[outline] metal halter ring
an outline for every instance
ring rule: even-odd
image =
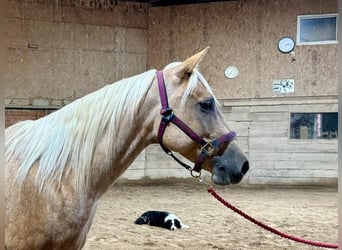
[[[191,169],[190,172],[191,176],[195,178],[200,178],[201,176],[201,172],[198,172],[198,175],[197,175],[193,173],[194,171],[194,169]]]

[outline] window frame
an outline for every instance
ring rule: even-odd
[[[296,112],[291,111],[290,113],[289,111],[289,122],[288,139],[291,141],[312,141],[316,140],[323,141],[327,141],[338,140],[338,127],[337,125],[337,130],[333,132],[337,132],[336,137],[337,138],[324,138],[323,135],[323,120],[321,120],[321,129],[320,133],[322,133],[321,136],[322,137],[316,138],[318,137],[312,138],[293,138],[291,137],[292,133],[291,128],[292,130],[292,115],[311,115],[309,114],[315,115],[315,120],[317,116],[317,115],[330,114],[336,114],[338,118],[338,111],[331,111],[305,112]],[[323,118],[324,117],[320,118],[323,119]]]
[[[298,15],[297,18],[297,30],[296,45],[320,45],[333,44],[337,44],[338,42],[338,38],[337,34],[338,28],[338,14],[336,13],[331,13],[327,14],[318,14],[302,15]],[[331,17],[335,17],[336,19],[336,25],[335,34],[336,40],[325,40],[319,41],[305,42],[301,42],[300,39],[300,28],[301,20],[308,19],[315,19],[324,18],[328,18]]]

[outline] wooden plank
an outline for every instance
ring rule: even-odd
[[[249,134],[251,138],[256,137],[286,137],[288,134],[288,130],[289,124],[285,121],[280,121],[260,122],[254,122],[254,121],[250,123],[250,127]]]
[[[331,178],[316,177],[312,178],[308,177],[297,177],[293,178],[285,177],[248,177],[248,184],[255,185],[337,185],[337,180],[339,180],[335,177]]]
[[[248,154],[249,148],[248,137],[241,137],[239,135],[236,139],[236,140],[238,144],[245,153]]]
[[[329,146],[328,145],[332,146],[337,147],[338,143],[338,140],[336,139],[308,139],[304,140],[296,139],[289,139],[288,142],[288,144],[293,145],[301,145],[305,146],[316,145],[320,145],[324,147],[325,145]]]
[[[128,170],[124,172],[122,176],[120,176],[120,179],[137,180],[141,179],[142,178],[146,177],[145,174],[145,170],[143,169],[136,170],[134,169],[128,169]]]
[[[232,107],[225,106],[221,105],[220,108],[220,109],[223,114],[232,112]]]
[[[276,143],[276,139],[273,144],[255,143],[254,144],[250,143],[249,148],[250,152],[277,152],[298,153],[336,153],[338,152],[337,145],[323,145],[325,146],[318,144],[302,145],[298,145],[282,144]]]
[[[289,102],[286,104],[278,104],[270,102],[269,101],[267,105],[262,105],[262,103],[259,104],[261,105],[254,105],[250,103],[245,103],[245,106],[237,106],[231,105],[233,113],[234,109],[238,110],[238,108],[244,108],[246,111],[248,106],[248,108],[250,113],[279,112],[337,112],[338,110],[338,106],[337,102],[334,100],[332,101],[323,101],[318,103],[307,101],[305,103],[295,102]]]
[[[234,130],[237,134],[239,136],[249,136],[249,130],[250,122],[243,122],[229,121],[231,122],[227,122],[228,126],[231,130]]]
[[[332,112],[338,112],[338,104],[314,104],[312,105],[290,105],[289,108],[289,112],[293,113],[297,113],[306,112],[313,113]]]
[[[159,179],[171,177],[180,178],[187,178],[190,176],[188,171],[182,168],[175,168],[173,169],[146,169],[146,171],[145,172],[147,177],[154,179]]]
[[[174,161],[173,158],[166,154],[167,153],[162,152],[160,153],[147,153],[146,156],[146,161],[148,165],[150,162],[154,162],[155,161],[159,163],[159,164],[170,161]]]
[[[337,169],[333,170],[331,170],[311,169],[310,171],[298,169],[290,169],[292,170],[284,169],[260,169],[252,168],[248,173],[249,176],[258,177],[302,177],[300,178],[307,177],[326,177],[330,178],[339,176],[338,175],[338,173]]]
[[[299,161],[297,162],[297,166],[301,169],[319,169],[323,171],[328,170],[337,170],[338,168],[338,161],[326,161],[324,158],[324,161],[318,161],[314,162],[306,161]]]
[[[221,111],[224,113],[249,113],[250,111],[250,107],[248,106],[241,107],[239,106],[223,106],[222,104],[221,109]]]
[[[235,113],[250,113],[250,107],[246,106],[245,107],[237,106],[232,106],[232,112]]]
[[[250,119],[254,122],[269,122],[274,121],[289,122],[289,113],[287,112],[261,112],[255,113],[256,112],[249,114]]]
[[[277,143],[280,144],[285,144],[289,143],[289,139],[290,140],[287,136],[278,137],[266,136],[261,138],[259,137],[250,137],[249,139],[249,143],[252,144],[258,144],[256,145],[265,144],[265,145]]]
[[[279,106],[275,105],[273,106],[251,106],[250,108],[250,112],[253,113],[262,112],[260,113],[269,112],[273,112],[271,113],[278,112],[288,112],[289,110],[289,109],[288,105],[283,105]]]
[[[135,170],[141,169],[145,169],[145,161],[134,161],[128,168],[128,169]]]
[[[276,160],[253,160],[249,167],[252,169],[296,169],[298,168],[297,163],[296,161]]]
[[[234,121],[238,122],[243,121],[251,121],[250,116],[249,118],[250,113],[246,113],[242,112],[241,113],[233,112],[231,113],[224,113],[224,117],[226,121]]]
[[[160,162],[156,161],[152,161],[146,162],[146,170],[149,169],[149,170],[154,169],[175,169],[182,168],[176,161],[172,160],[168,161],[164,161]]]
[[[251,169],[286,169],[290,170],[299,169],[308,171],[311,170],[336,170],[338,167],[338,162],[336,161],[327,161],[329,160],[321,161],[280,161],[275,160],[271,161],[263,160],[254,160],[251,166]]]
[[[242,107],[247,106],[255,107],[262,106],[280,106],[301,105],[310,105],[319,104],[317,105],[326,104],[337,104],[338,102],[338,98],[336,97],[327,98],[313,97],[297,97],[293,98],[282,98],[262,99],[264,98],[257,99],[235,100],[224,100],[223,102],[223,106],[238,106]]]
[[[249,143],[252,144],[271,144],[275,143],[280,144],[287,144],[295,147],[299,145],[310,148],[313,145],[319,145],[323,147],[328,146],[330,146],[337,147],[338,141],[337,139],[307,139],[303,140],[297,139],[291,139],[286,136],[280,137],[274,138],[276,137],[270,137],[266,136],[262,138],[252,137],[249,138]]]
[[[324,158],[324,161],[333,162],[337,162],[338,160],[338,155],[336,152],[326,153],[319,152],[315,153],[309,153],[307,152],[303,153],[293,152],[289,153],[285,152],[264,152],[262,153],[249,150],[249,158],[252,164],[257,161],[289,161],[287,162],[296,161],[304,161],[311,162],[322,161]]]
[[[153,144],[149,145],[149,146],[145,148],[146,153],[164,153],[164,152],[161,148],[159,144]]]
[[[249,107],[232,107],[231,110],[231,112],[227,113],[223,113],[226,120],[229,121],[250,121],[249,115],[250,115]]]

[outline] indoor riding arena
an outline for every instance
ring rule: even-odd
[[[154,106],[147,110],[137,104],[137,114],[146,112],[146,121],[150,119],[150,113],[157,109],[158,118],[151,127],[135,128],[137,136],[125,136],[130,124],[123,124],[118,134],[109,138],[114,141],[122,141],[123,148],[112,150],[120,153],[111,159],[111,165],[129,162],[128,167],[116,170],[117,178],[113,178],[106,188],[91,189],[97,198],[73,196],[68,201],[61,199],[61,205],[70,200],[81,200],[69,218],[90,227],[89,232],[80,231],[83,241],[80,245],[66,245],[63,249],[107,250],[114,249],[212,249],[253,250],[338,248],[338,187],[338,87],[337,64],[337,0],[222,0],[8,0],[5,11],[6,51],[5,70],[5,110],[6,128],[15,133],[14,125],[21,121],[44,119],[111,84],[131,84],[126,79],[151,70],[164,70],[163,83],[171,105],[175,103],[169,85],[178,75],[181,83],[191,81],[193,72],[200,72],[211,87],[204,88],[216,98],[201,98],[193,107],[209,115],[208,106],[215,102],[222,113],[225,125],[216,129],[214,135],[196,132],[203,128],[209,130],[213,125],[192,112],[177,113],[176,108],[166,116],[162,93],[155,98],[158,108]],[[134,224],[145,211],[165,211],[176,215],[188,228],[172,230],[156,226]],[[158,133],[135,155],[130,153],[141,135],[155,126]],[[101,159],[108,156],[98,148],[93,148],[89,162],[89,173],[97,167],[101,170]],[[244,167],[235,182],[225,163],[233,162],[243,154]],[[56,223],[64,217],[47,215],[48,225],[57,230],[55,236],[69,231],[76,234],[78,227],[58,228]],[[200,155],[191,162],[186,154],[193,148],[179,149],[184,142],[192,140]],[[77,106],[79,111],[87,115],[87,124],[100,123],[89,114],[95,103],[88,106]],[[71,169],[61,173],[59,185],[82,172]],[[62,249],[52,241],[26,249]],[[231,145],[237,145],[240,151],[232,157],[225,156]],[[168,78],[178,67],[163,69],[172,62],[181,62],[178,73]],[[15,246],[16,239],[6,240],[6,249],[24,249]],[[202,152],[205,156],[202,170],[196,171]],[[176,160],[162,149],[168,146],[175,152]],[[52,201],[46,211],[62,210]],[[137,102],[132,95],[121,102],[132,104]],[[87,142],[88,134],[84,132],[82,143],[71,143],[72,147]],[[15,217],[6,221],[6,231],[16,221]],[[175,123],[174,116],[185,122],[190,128]],[[59,187],[61,191],[70,190],[75,193],[74,186]],[[87,209],[92,213],[86,219],[80,215]],[[154,79],[160,90],[161,81],[158,74]],[[36,165],[28,172],[32,175],[40,169]],[[91,208],[84,209],[81,204],[91,201]],[[229,128],[223,136],[218,134],[222,127]],[[97,174],[106,180],[111,176],[102,172]],[[6,187],[6,197],[11,196],[12,188]],[[193,125],[198,117],[204,125]],[[68,114],[64,120],[79,119]],[[206,144],[202,145],[203,138],[213,139]],[[151,91],[146,94],[143,100],[149,100]],[[176,136],[167,136],[173,128]],[[15,206],[15,202],[6,201],[8,206]],[[56,192],[58,184],[50,182]],[[61,138],[55,138],[50,144],[57,143]],[[74,134],[80,133],[76,123]],[[132,113],[122,111],[127,118]],[[62,116],[55,122],[62,124]],[[158,88],[151,85],[147,91]],[[102,145],[101,139],[93,145]],[[164,128],[166,135],[159,135]],[[116,97],[123,92],[115,92]]]

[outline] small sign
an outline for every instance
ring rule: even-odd
[[[294,79],[284,79],[280,80],[274,80],[273,83],[273,93],[275,94],[290,93],[294,93]]]

